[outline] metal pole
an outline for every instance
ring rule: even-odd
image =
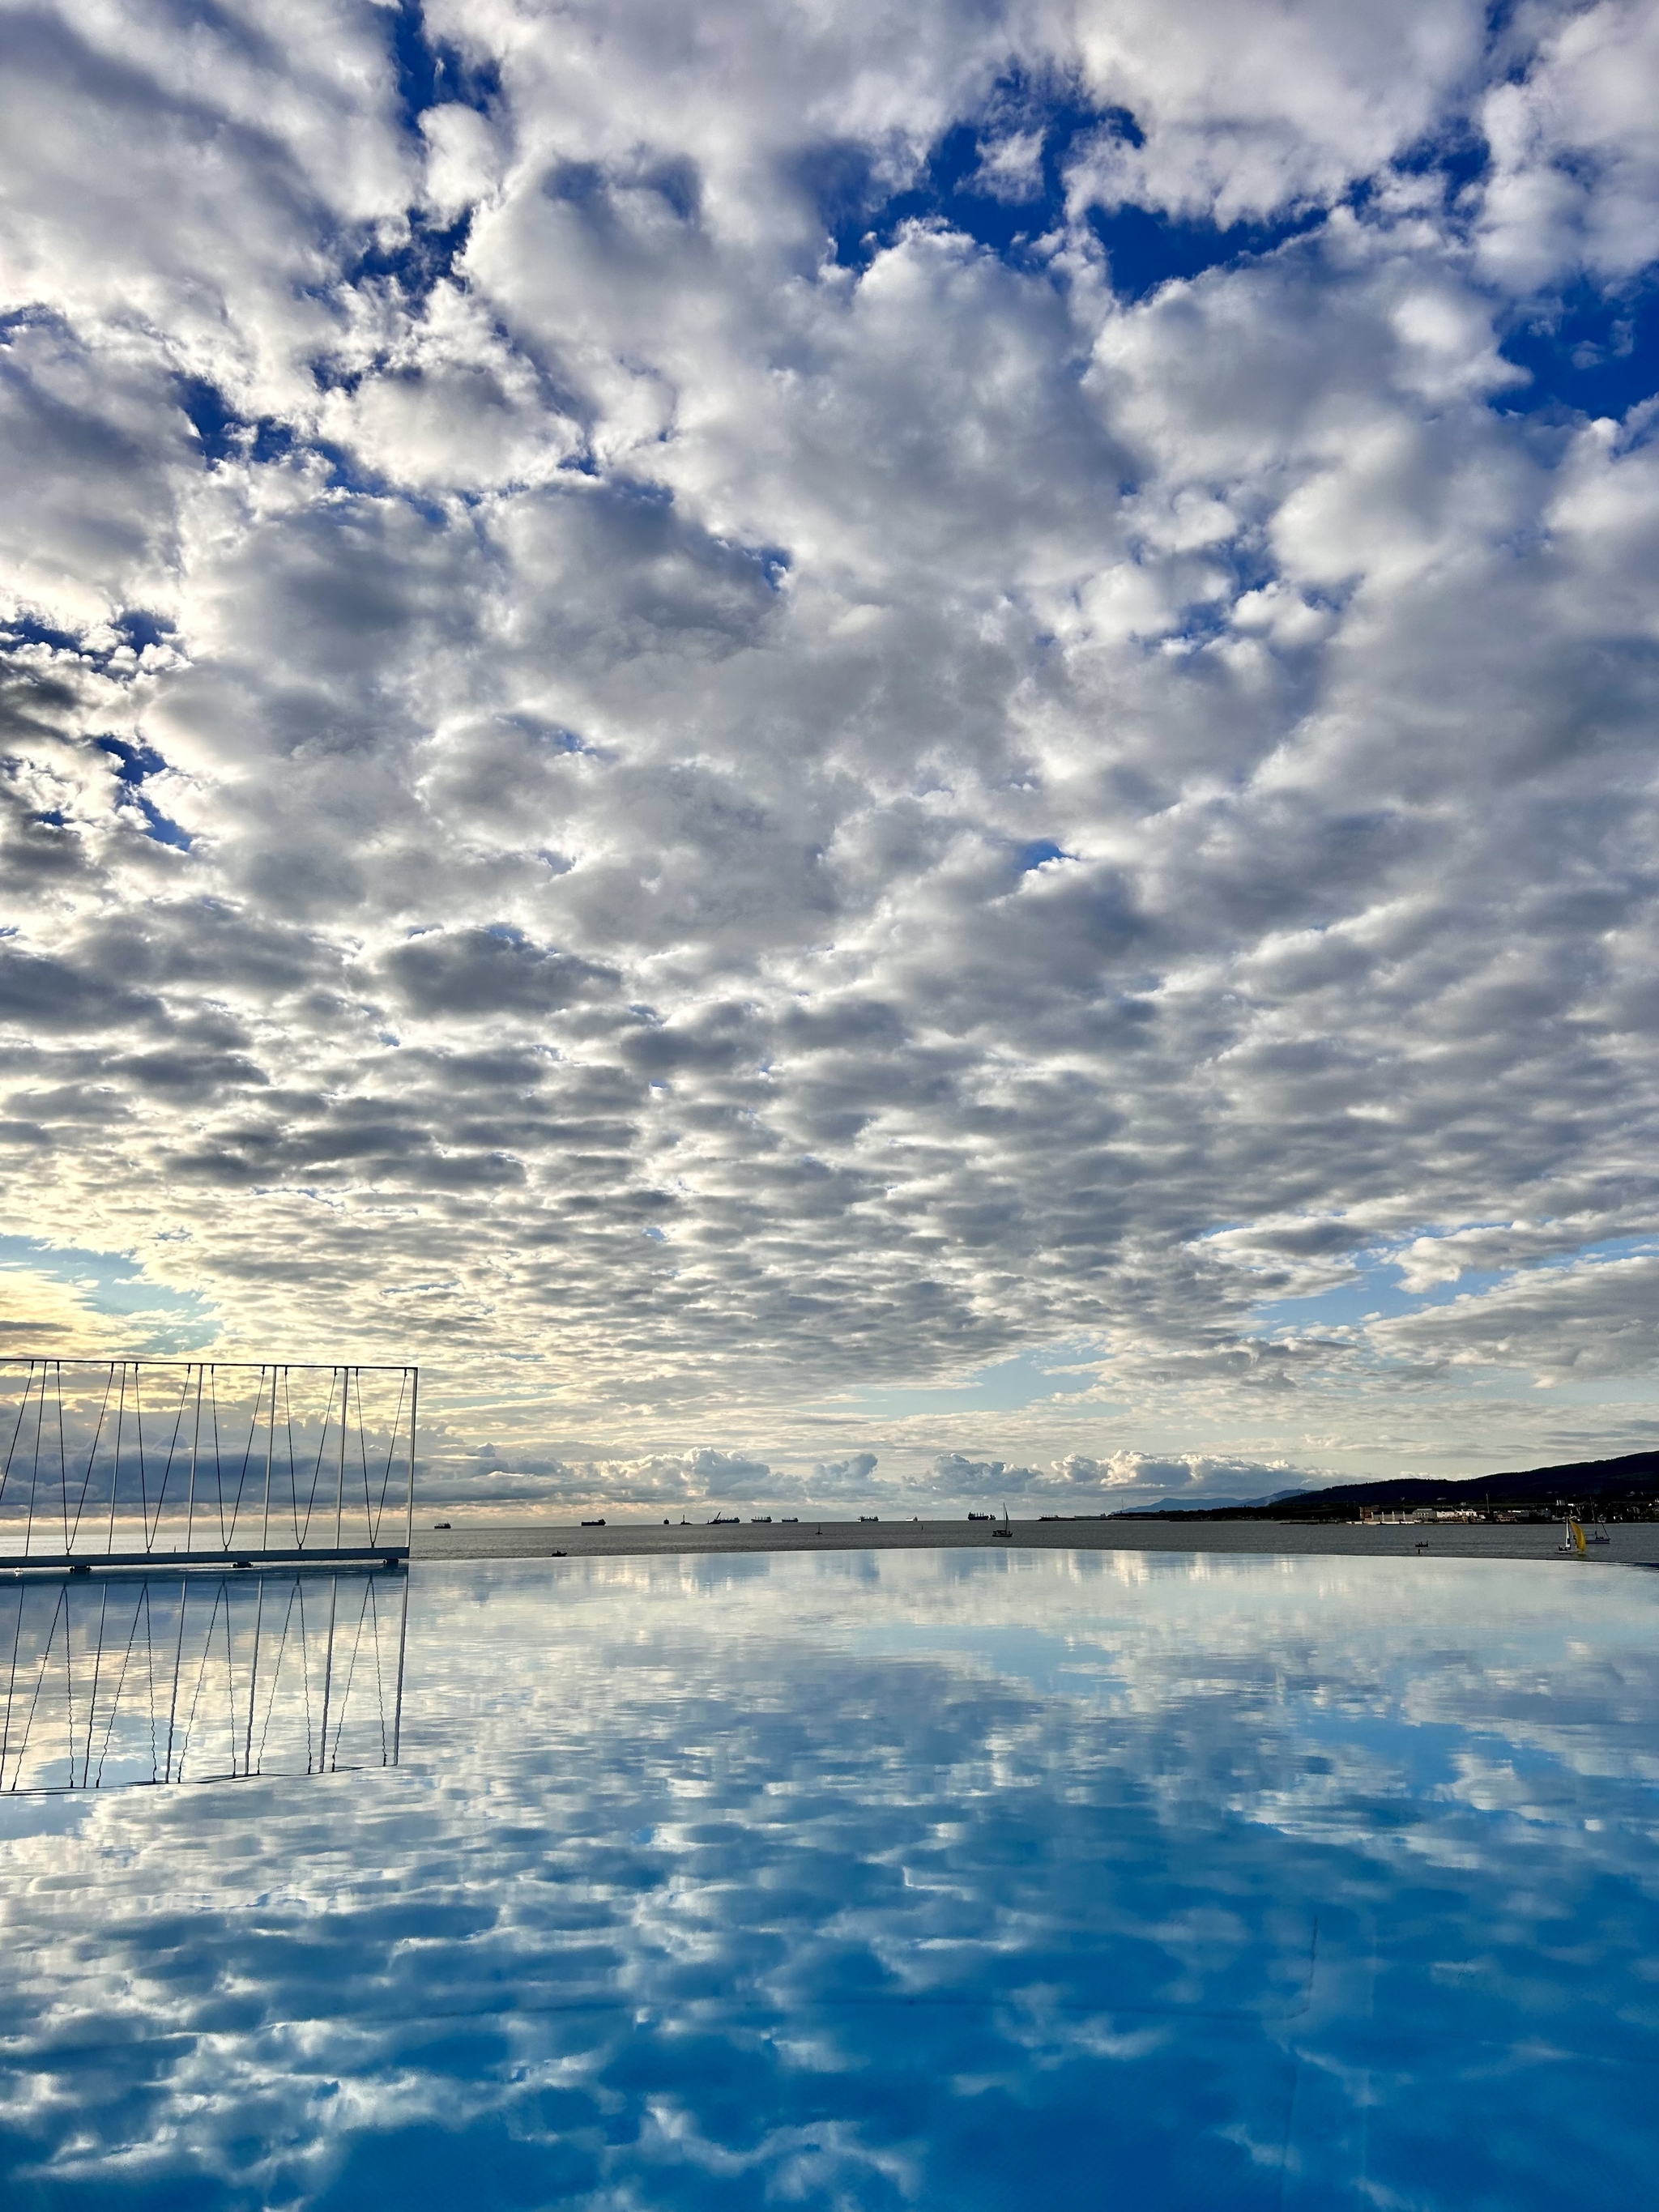
[[[403,1588],[395,1694],[391,1764],[395,1766],[399,1763],[402,1704],[404,1691],[410,1585],[410,1577],[406,1569],[402,1579]]]
[[[331,1668],[337,1597],[338,1571],[331,1577],[331,1603],[327,1632],[320,1744],[317,1770],[319,1773],[326,1771],[328,1719],[331,1689]]]
[[[94,1668],[88,1722],[87,1749],[82,1771],[82,1787],[86,1786],[88,1778],[92,1739],[95,1722],[96,1701],[99,1690],[109,1584],[106,1581],[101,1595],[99,1624],[94,1656]]]
[[[120,1450],[123,1435],[125,1408],[125,1362],[120,1362],[121,1382],[118,1404],[118,1422],[114,1444],[109,1521],[106,1550],[112,1553],[119,1469]]]
[[[406,1516],[406,1551],[412,1551],[412,1518],[416,1468],[416,1424],[419,1369],[411,1369],[408,1493]]]
[[[70,1785],[73,1789],[76,1757],[74,1724],[72,1653],[72,1621],[70,1586],[66,1583],[64,1591],[65,1645],[64,1656]],[[61,1406],[61,1379],[60,1376],[60,1402]]]
[[[341,1548],[343,1517],[343,1474],[346,1449],[350,1368],[343,1366],[341,1370],[342,1384],[342,1402],[337,1505],[336,1549]]]
[[[162,1778],[165,1783],[172,1782],[172,1759],[175,1727],[179,1676],[182,1661],[182,1649],[188,1588],[188,1577],[181,1574],[180,1580],[179,1624],[169,1709],[167,1738]]]
[[[204,1366],[198,1363],[197,1370],[197,1392],[194,1414],[190,1480],[187,1504],[186,1553],[192,1547],[194,1505],[197,1481],[197,1463],[198,1455],[202,1392],[204,1372]]]
[[[40,1386],[30,1486],[30,1498],[25,1541],[25,1558],[32,1553],[32,1530],[39,1488],[40,1446],[42,1438],[47,1362],[42,1360],[40,1366]],[[31,1360],[30,1366],[32,1382],[33,1364]]]
[[[260,1648],[264,1574],[260,1571],[256,1598],[256,1620],[250,1672],[246,1735],[244,1765],[244,1774],[252,1773],[252,1734],[257,1692],[257,1673]]]
[[[269,1549],[269,1526],[272,1480],[276,1396],[276,1368],[273,1363],[270,1372],[270,1407],[265,1474],[262,1548]]]
[[[9,1749],[11,1718],[20,1648],[23,1612],[27,1587],[27,1582],[20,1577],[18,1583],[18,1612],[9,1677],[3,1729],[0,1730],[0,1787],[3,1787],[5,1763]]]
[[[55,1365],[60,1469],[60,1489],[62,1498],[62,1517],[64,1552],[70,1550],[69,1518],[67,1510],[67,1462],[62,1400],[62,1362],[56,1362]]]

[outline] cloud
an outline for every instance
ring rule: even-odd
[[[767,1462],[712,1447],[701,1447],[678,1455],[570,1462],[514,1454],[514,1464],[500,1464],[501,1455],[491,1447],[471,1448],[448,1435],[428,1443],[422,1460],[422,1505],[468,1507],[485,1510],[535,1505],[547,1510],[592,1505],[653,1509],[666,1504],[682,1508],[775,1498],[781,1487]]]
[[[386,954],[384,969],[406,1006],[422,1016],[489,1019],[507,1016],[546,1017],[593,993],[596,987],[616,981],[616,971],[527,943],[514,929],[483,927],[419,937]]]
[[[941,1454],[933,1462],[932,1473],[935,1486],[947,1495],[981,1499],[993,1493],[1000,1497],[1006,1492],[1019,1496],[1041,1484],[1042,1477],[1035,1468],[1006,1466],[1002,1461],[981,1461],[970,1459],[959,1453]]]
[[[1370,1340],[1386,1355],[1467,1368],[1520,1368],[1543,1388],[1638,1373],[1659,1353],[1659,1318],[1654,1297],[1659,1285],[1659,1255],[1650,1249],[1627,1257],[1579,1261],[1565,1266],[1534,1267],[1485,1291],[1462,1294],[1448,1304],[1371,1324]]]
[[[878,1463],[876,1453],[866,1451],[855,1454],[842,1460],[817,1463],[812,1469],[812,1487],[815,1494],[847,1491],[866,1490]]]
[[[1492,161],[1482,196],[1477,239],[1483,267],[1499,281],[1522,293],[1586,275],[1617,284],[1632,281],[1650,261],[1659,210],[1659,143],[1638,88],[1650,66],[1659,60],[1659,21],[1639,0],[1601,0],[1600,4],[1564,12],[1547,26],[1526,64],[1484,92],[1478,111]]]
[[[478,2170],[589,2208],[634,2197],[1026,2201],[1032,2127],[1078,2172],[1095,2171],[1103,2125],[1148,2197],[1191,2150],[1194,2053],[1203,2062],[1213,2175],[1228,2202],[1277,2201],[1279,2180],[1237,2138],[1287,2102],[1291,2053],[1310,2051],[1340,2092],[1295,2138],[1340,2194],[1363,2117],[1369,2178],[1402,2192],[1425,2158],[1459,2157],[1492,2202],[1516,2198],[1511,2142],[1559,2176],[1594,2170],[1601,2204],[1639,2198],[1651,2136],[1639,2095],[1595,2104],[1598,2162],[1535,2122],[1540,2090],[1584,2051],[1608,2079],[1608,2021],[1644,2017],[1651,1989],[1652,1595],[1640,1577],[1605,1577],[1589,1639],[1580,1579],[1480,1562],[1194,1559],[1016,1553],[568,1562],[556,1573],[428,1564],[410,1581],[400,1769],[380,1766],[376,1709],[392,1686],[342,1665],[362,1583],[341,1578],[330,1711],[368,1768],[309,1780],[293,1625],[276,1702],[280,1772],[234,1789],[116,1789],[6,1801],[14,1970],[0,1987],[9,2064],[0,2172],[25,2191],[44,2166],[90,2193],[341,2200],[408,2175],[459,2197]],[[230,1622],[208,1597],[181,1649],[198,1700],[179,1720],[207,1755],[244,1723],[256,1607],[245,1585]],[[1437,1982],[1425,2063],[1343,2071],[1371,2027],[1374,1983],[1404,1987],[1422,1957],[1470,1959],[1524,1959],[1525,1978]],[[77,1668],[37,1668],[52,1604],[30,1605],[22,1673],[44,1688],[34,1740],[61,1760],[68,1715],[83,1739],[100,1595],[74,1593]],[[1540,1893],[1577,1931],[1571,1958],[1537,1944]],[[157,1589],[151,1644],[166,1670],[177,1582]],[[986,2130],[986,2099],[1017,2092],[1028,2127]],[[132,1613],[110,1598],[103,1696]],[[282,1619],[270,1577],[262,1615],[267,1666]],[[1472,2082],[1503,2125],[1468,2130]],[[390,1675],[398,1623],[382,1613],[377,1652]],[[304,1638],[313,1663],[327,1641],[327,1601]],[[1383,1885],[1410,1912],[1356,1911]],[[129,1739],[150,1752],[142,1697]]]
[[[131,27],[64,8],[24,27],[0,136],[13,291],[0,306],[3,1139],[17,1233],[130,1254],[158,1293],[192,1293],[228,1348],[420,1357],[439,1401],[555,1502],[592,1466],[686,1468],[700,1438],[797,1482],[869,1449],[896,1484],[953,1452],[1003,1480],[1121,1450],[1245,1468],[1381,1453],[1378,1403],[1463,1405],[1478,1361],[1431,1304],[1374,1334],[1372,1281],[1431,1303],[1459,1253],[1527,1308],[1544,1258],[1571,1265],[1653,1229],[1653,599],[1659,465],[1638,373],[1613,412],[1548,398],[1516,331],[1574,378],[1566,301],[1608,327],[1641,312],[1651,149],[1616,58],[1650,35],[1639,8],[1526,11],[1493,33],[1474,7],[1096,12],[1072,32],[1040,14],[711,12],[693,54],[647,0],[554,25],[428,6],[400,72],[385,12],[326,5],[301,63],[164,3]],[[1086,1342],[1088,1374],[1018,1421],[923,1431],[922,1389]],[[1583,1437],[1625,1432],[1644,1346],[1621,1322],[1599,1352]]]

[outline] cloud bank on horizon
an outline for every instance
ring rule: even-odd
[[[1153,7],[522,4],[60,5],[8,11],[0,227],[2,1350],[149,1348],[421,1359],[458,1498],[1013,1495],[1073,1500],[1282,1488],[1303,1474],[1508,1465],[1645,1445],[1656,1435],[1655,735],[1659,690],[1659,9],[1651,4]]]

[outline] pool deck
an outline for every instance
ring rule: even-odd
[[[417,1559],[576,1558],[892,1549],[1030,1548],[1294,1555],[1550,1560],[1565,1565],[1623,1564],[1659,1565],[1659,1522],[1613,1524],[1607,1545],[1590,1547],[1587,1562],[1561,1553],[1562,1525],[1443,1523],[1398,1525],[1071,1520],[1012,1522],[1012,1537],[994,1537],[986,1523],[953,1520],[844,1522],[807,1516],[799,1524],[681,1525],[677,1516],[672,1525],[629,1521],[595,1528],[542,1522],[514,1525],[459,1521],[449,1533],[416,1524],[411,1557]]]

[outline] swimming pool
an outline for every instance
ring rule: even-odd
[[[398,1765],[375,1764],[374,1730],[354,1719],[357,1771],[0,1797],[1,2191],[17,2205],[761,2207],[1615,2207],[1644,2201],[1659,2155],[1659,1576],[1573,1565],[1014,1552],[419,1565],[411,1572]]]

